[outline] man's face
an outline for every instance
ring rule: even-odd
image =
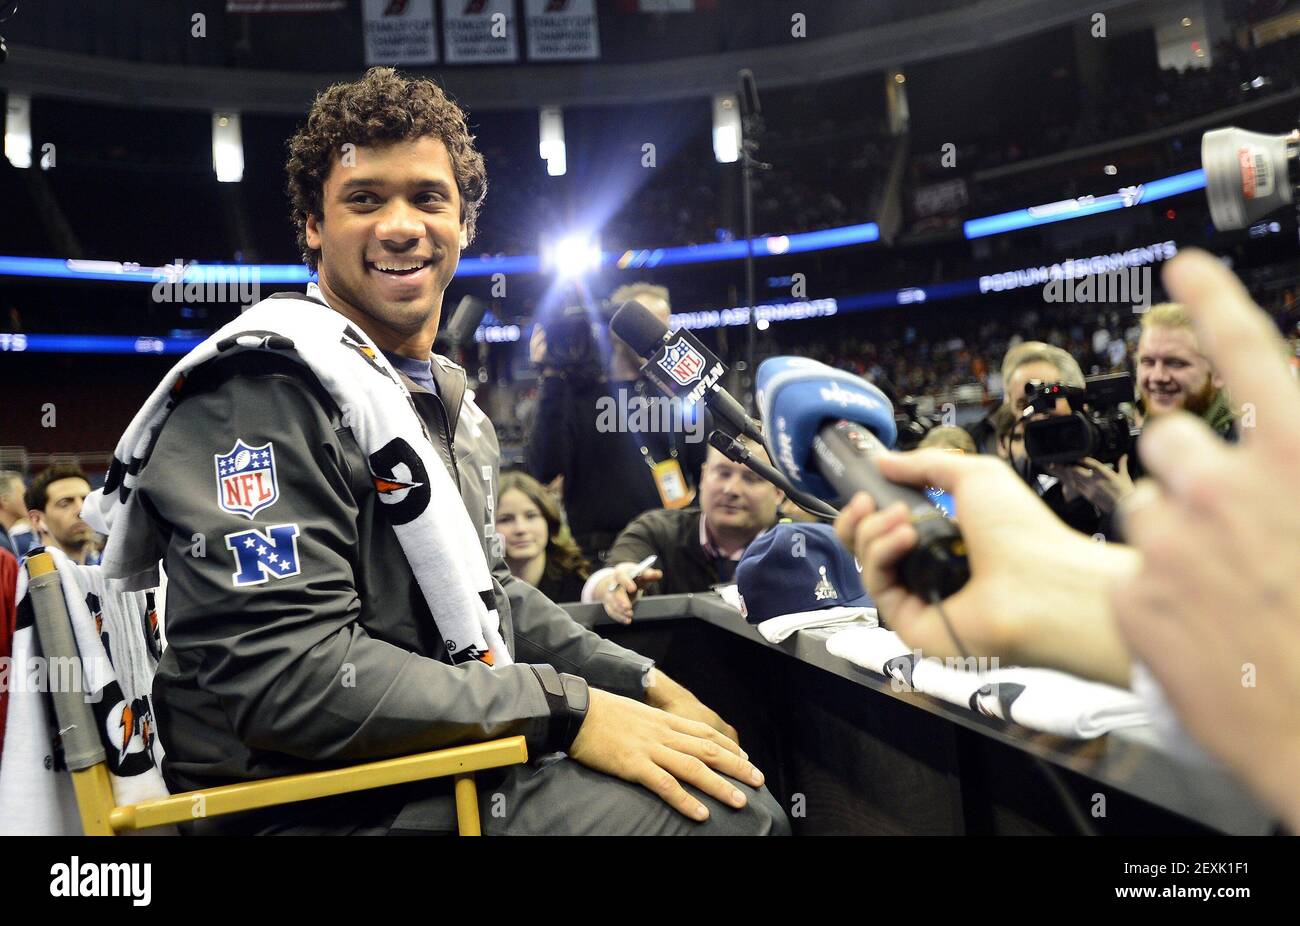
[[[1027,405],[1026,387],[1031,381],[1050,382],[1062,381],[1062,374],[1053,364],[1043,361],[1033,361],[1017,368],[1011,375],[1006,385],[1006,400],[1014,415],[1014,420],[1019,421]],[[1003,445],[1003,455],[1019,468],[1025,460],[1023,425],[1013,426],[1008,438]],[[1067,415],[1071,413],[1068,402],[1063,398],[1058,398],[1053,415]],[[1029,420],[1036,420],[1050,416],[1048,412],[1039,412]]]
[[[0,486],[0,507],[11,517],[15,519],[22,519],[28,517],[23,497],[24,487],[21,479],[11,478],[7,485]]]
[[[94,532],[80,517],[83,502],[92,489],[86,480],[74,477],[53,480],[47,487],[47,503],[40,515],[41,527],[64,552],[77,550],[93,540]]]
[[[1155,325],[1142,331],[1137,352],[1137,370],[1138,386],[1147,414],[1155,416],[1183,409],[1194,414],[1200,414],[1207,410],[1222,383],[1214,375],[1207,360],[1198,350],[1193,332],[1185,328]]]
[[[466,228],[461,221],[461,201],[448,151],[440,140],[428,135],[415,140],[355,148],[355,165],[345,166],[338,158],[323,185],[323,217],[308,216],[305,236],[310,247],[320,249],[319,266],[320,286],[334,308],[360,326],[384,349],[397,352],[404,346],[417,359],[437,331],[443,293],[456,271]]]
[[[777,508],[784,496],[780,491],[743,465],[732,462],[710,447],[701,476],[699,491],[701,510],[709,527],[738,534],[749,533],[755,536],[775,522]],[[756,454],[767,460],[766,452],[756,449]]]

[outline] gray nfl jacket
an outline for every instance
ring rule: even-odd
[[[526,736],[532,757],[569,744],[576,733],[573,711],[542,684],[557,677],[541,663],[615,693],[644,700],[643,679],[652,662],[582,628],[548,598],[510,574],[495,540],[494,515],[499,449],[493,426],[465,397],[465,371],[437,357],[433,367],[438,396],[405,380],[440,455],[452,472],[474,524],[481,525],[505,641],[517,662],[495,669],[476,661],[450,666],[438,631],[387,518],[380,492],[398,491],[391,482],[376,483],[344,416],[306,368],[273,351],[249,350],[215,360],[190,375],[142,473],[137,488],[165,542],[167,575],[166,646],[154,683],[154,708],[166,756],[163,773],[173,790],[296,773],[518,734]],[[221,505],[217,460],[242,440],[247,447],[272,446],[274,467],[254,489],[271,501],[250,519]],[[250,585],[226,539],[252,527],[271,539],[291,537],[294,568]]]

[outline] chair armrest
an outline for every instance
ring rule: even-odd
[[[525,737],[516,736],[336,769],[228,785],[182,793],[112,809],[109,822],[115,832],[141,829],[376,788],[524,763],[528,759]]]

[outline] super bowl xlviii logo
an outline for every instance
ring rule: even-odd
[[[273,448],[271,442],[258,446],[250,446],[239,438],[229,452],[214,455],[219,505],[224,511],[245,516],[251,520],[258,512],[274,504],[279,499]]]
[[[680,385],[685,386],[697,379],[704,368],[705,361],[701,354],[689,343],[684,340],[668,346],[663,357],[658,362],[659,366]]]
[[[814,596],[817,601],[821,601],[839,597],[838,593],[833,585],[828,578],[826,566],[824,565],[819,567],[820,579],[814,587]]]
[[[300,531],[297,524],[274,525],[263,531],[256,528],[225,535],[225,546],[234,553],[238,569],[232,575],[233,584],[237,587],[247,587],[263,584],[270,576],[278,579],[298,575],[300,567],[297,539]]]

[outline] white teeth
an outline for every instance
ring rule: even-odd
[[[378,269],[384,271],[401,271],[414,270],[424,266],[425,261],[405,261],[401,262],[391,261],[378,261],[373,264]]]

